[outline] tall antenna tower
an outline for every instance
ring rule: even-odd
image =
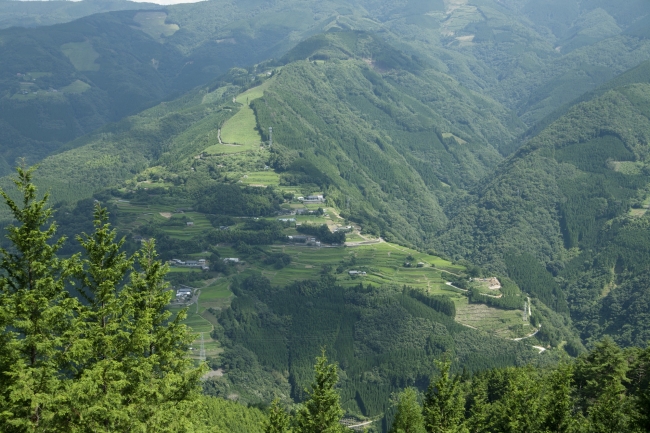
[[[202,332],[201,334],[200,352],[199,357],[201,362],[205,362],[206,358],[206,354],[204,340],[204,336]]]
[[[528,304],[526,300],[524,301],[523,316],[523,320],[524,322],[528,322]]]
[[[272,135],[273,129],[272,127],[269,127],[269,146],[272,146],[273,139]]]

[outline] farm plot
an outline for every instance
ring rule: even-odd
[[[420,253],[416,251],[386,243],[349,247],[318,247],[303,245],[279,245],[271,246],[268,251],[272,253],[282,253],[290,255],[292,260],[288,266],[279,269],[256,262],[247,265],[247,269],[260,272],[275,285],[285,285],[297,280],[320,278],[321,271],[328,268],[342,286],[352,286],[360,283],[380,285],[387,284],[407,285],[435,293],[456,296],[457,292],[445,285],[445,281],[441,278],[441,269],[461,270],[463,269],[439,258]],[[222,257],[234,256],[235,252],[219,248]],[[365,276],[350,276],[349,270],[354,270],[366,272]],[[414,267],[403,267],[410,255],[414,260]],[[424,267],[417,267],[417,262],[422,262]],[[434,268],[433,263],[438,263]]]
[[[464,325],[477,329],[492,333],[503,338],[517,338],[525,336],[534,331],[533,327],[529,324],[523,321],[522,310],[504,310],[493,308],[483,304],[469,304],[467,298],[463,297],[454,298],[456,305],[456,321]]]
[[[278,174],[270,170],[265,171],[245,173],[240,180],[241,184],[252,186],[275,186],[279,185],[280,178]]]

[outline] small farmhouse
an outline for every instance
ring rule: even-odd
[[[179,298],[186,297],[190,297],[192,294],[192,290],[188,288],[181,288],[176,291],[176,297]]]

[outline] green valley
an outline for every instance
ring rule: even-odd
[[[189,4],[135,6],[99,1],[74,5],[0,5],[0,187],[9,206],[0,207],[0,315],[0,374],[0,405],[0,429],[47,431],[53,425],[97,431],[202,431],[312,433],[327,423],[329,431],[405,432],[547,432],[646,431],[648,402],[650,243],[650,7],[646,1],[500,0],[207,1]],[[36,374],[49,378],[41,395],[25,377]]]

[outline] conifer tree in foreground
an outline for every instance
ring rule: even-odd
[[[450,375],[451,362],[448,359],[443,361],[436,361],[436,365],[440,373],[439,377],[434,381],[432,380],[428,389],[423,407],[425,426],[427,433],[450,433],[463,432],[467,431],[464,426],[464,407],[465,401],[464,396],[461,392],[460,381],[460,375]]]
[[[343,432],[347,430],[339,423],[344,413],[341,407],[339,394],[335,387],[338,381],[338,376],[337,367],[334,363],[329,365],[323,349],[321,356],[316,359],[316,365],[314,366],[315,376],[314,381],[307,392],[309,396],[308,400],[304,402],[297,414],[296,425],[296,431],[299,433],[328,433]]]
[[[14,181],[22,196],[22,202],[15,202],[4,190],[0,192],[18,225],[8,226],[6,236],[13,246],[9,249],[0,249],[0,268],[2,272],[0,279],[0,329],[2,333],[0,344],[0,432],[15,432],[51,429],[53,425],[60,392],[66,379],[61,373],[74,356],[69,349],[76,339],[75,318],[81,304],[69,296],[65,288],[67,282],[78,269],[79,257],[61,260],[55,255],[65,241],[51,242],[56,230],[56,225],[49,222],[53,211],[47,207],[47,194],[40,200],[36,200],[36,189],[31,181],[33,171],[19,168],[17,177]]]
[[[424,419],[422,413],[422,409],[417,400],[417,390],[413,388],[408,388],[399,394],[397,405],[397,412],[391,428],[390,433],[425,433],[424,424]]]
[[[290,417],[282,406],[279,399],[275,399],[272,403],[269,409],[268,419],[264,426],[264,433],[291,433],[290,424]]]
[[[106,432],[177,432],[194,430],[190,418],[193,403],[198,399],[198,385],[202,368],[194,368],[186,352],[193,338],[188,328],[181,324],[186,313],[181,312],[172,320],[166,308],[171,296],[163,279],[168,269],[158,261],[153,241],[131,258],[121,251],[123,241],[116,242],[116,231],[110,227],[105,209],[95,208],[95,232],[79,238],[86,258],[76,255],[68,259],[58,259],[55,254],[65,240],[53,241],[57,226],[49,221],[53,213],[47,206],[48,196],[38,201],[32,178],[33,170],[19,168],[16,184],[22,196],[22,203],[16,203],[4,190],[0,192],[18,224],[7,229],[12,248],[0,251],[0,332],[0,432],[53,431],[72,432],[83,431]],[[68,290],[73,287],[82,295],[84,303],[71,296]]]

